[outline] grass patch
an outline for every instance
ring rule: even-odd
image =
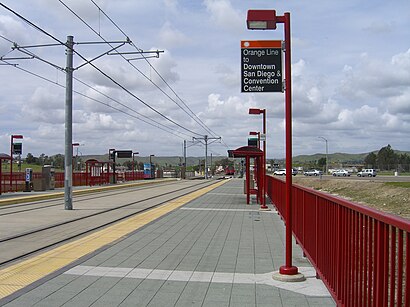
[[[397,187],[406,188],[410,188],[410,182],[386,182],[385,185]]]

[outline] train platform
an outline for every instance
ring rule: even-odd
[[[306,277],[304,282],[282,282],[272,279],[272,275],[284,262],[284,225],[276,211],[259,211],[257,203],[246,205],[246,198],[243,192],[243,180],[233,179],[218,182],[214,185],[174,200],[161,206],[87,236],[11,266],[0,272],[0,293],[9,287],[12,291],[0,300],[0,306],[214,306],[336,306],[323,283],[315,277],[315,271],[295,243],[293,247],[293,262]]]

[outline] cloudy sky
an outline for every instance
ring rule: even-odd
[[[266,108],[268,117],[268,158],[284,158],[284,93],[249,94],[240,92],[240,40],[283,40],[283,24],[275,31],[250,31],[246,29],[246,13],[248,9],[276,9],[278,16],[290,11],[292,32],[293,123],[293,155],[325,152],[325,143],[319,136],[328,139],[329,152],[363,153],[379,149],[389,143],[396,150],[410,150],[410,1],[350,0],[279,1],[257,0],[248,1],[220,0],[19,0],[7,0],[0,2],[45,31],[39,31],[5,7],[0,7],[0,56],[6,58],[27,56],[23,52],[11,50],[13,43],[23,46],[65,42],[68,35],[73,35],[75,43],[124,41],[128,37],[133,42],[118,49],[123,52],[134,52],[138,49],[164,51],[158,58],[126,61],[138,55],[106,55],[74,71],[73,122],[73,141],[83,144],[79,149],[82,154],[104,154],[109,148],[138,150],[141,155],[182,155],[183,141],[202,136],[222,137],[223,142],[209,145],[209,153],[225,155],[227,148],[236,148],[246,144],[249,131],[261,130],[262,117],[247,115],[250,107]],[[9,152],[11,134],[23,134],[23,157],[28,153],[50,155],[64,152],[65,73],[60,69],[66,66],[65,48],[61,45],[24,49],[43,60],[5,60],[18,66],[0,65],[0,152]],[[74,67],[109,50],[108,44],[75,44]],[[204,147],[189,144],[188,155],[203,155]]]

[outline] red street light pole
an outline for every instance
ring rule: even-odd
[[[268,206],[266,206],[266,199],[265,194],[267,189],[266,188],[266,178],[265,180],[266,172],[266,109],[249,108],[249,114],[254,115],[264,114],[263,115],[263,133],[264,137],[263,142],[263,151],[264,153],[262,159],[262,166],[263,164],[262,173],[262,195],[261,205],[260,209],[265,210],[270,210]],[[259,143],[260,141],[260,136],[259,134]]]
[[[12,179],[13,159],[13,139],[23,139],[23,136],[21,135],[11,135],[11,139],[10,154],[10,192],[12,192]]]
[[[285,112],[286,148],[286,225],[286,254],[285,265],[280,267],[279,273],[285,275],[298,275],[298,268],[292,265],[292,125],[291,104],[292,100],[291,95],[291,50],[290,13],[285,13],[284,16],[276,16],[276,10],[249,10],[247,17],[247,28],[253,30],[275,30],[277,23],[284,23],[285,49]],[[302,274],[300,279],[304,278]]]
[[[260,168],[258,166],[257,169],[257,175],[258,181],[257,179],[258,185],[258,191],[260,203],[260,208],[261,210],[266,209],[264,210],[269,209],[266,205],[265,198],[264,196],[266,191],[265,186],[265,182],[264,175],[265,177],[265,172],[263,168],[264,160],[264,156],[262,156],[261,163],[259,164],[262,164]],[[249,132],[249,135],[257,135],[258,137],[258,148],[259,150],[261,146],[260,144],[261,138],[261,134],[260,132],[256,132],[252,131],[254,132]]]

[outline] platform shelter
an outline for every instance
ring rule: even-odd
[[[99,161],[95,159],[90,159],[86,161],[86,185],[92,186],[95,185],[109,184],[110,182],[110,167],[112,166],[112,162],[105,162]],[[115,176],[115,174],[112,175]]]
[[[10,155],[4,154],[5,153],[0,153],[0,196],[2,192],[2,187],[3,183],[2,178],[3,180],[2,173],[2,162],[5,160],[11,160],[11,159]],[[12,165],[9,166],[12,167]]]

